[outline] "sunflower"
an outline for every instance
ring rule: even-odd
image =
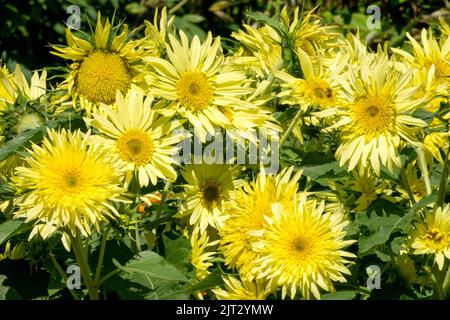
[[[133,173],[137,173],[139,186],[147,186],[150,182],[155,186],[157,179],[176,180],[177,174],[173,167],[175,161],[173,157],[177,149],[174,145],[180,142],[183,138],[181,134],[176,134],[172,132],[182,124],[178,121],[168,119],[157,114],[151,107],[153,100],[151,96],[144,98],[143,91],[134,86],[125,98],[117,91],[116,104],[116,110],[106,105],[101,106],[99,112],[94,113],[92,119],[85,118],[86,122],[100,131],[102,138],[98,140],[122,163],[127,174],[125,181],[129,182]]]
[[[234,197],[234,191],[241,185],[242,181],[236,179],[242,169],[238,166],[227,164],[208,164],[204,163],[196,164],[194,163],[183,168],[182,174],[187,183],[184,185],[183,202],[180,208],[179,217],[190,216],[189,223],[199,227],[200,232],[204,232],[209,225],[214,228],[218,229],[222,226],[224,218],[223,213],[224,205]]]
[[[211,241],[207,233],[208,232],[201,232],[199,228],[195,227],[190,237],[191,246],[192,250],[191,251],[190,262],[194,267],[196,271],[196,278],[199,280],[203,280],[209,273],[208,269],[214,264],[210,261],[213,257],[217,255],[217,251],[211,250],[211,247],[215,248],[214,247],[218,244],[219,240]]]
[[[223,276],[224,285],[224,289],[213,289],[212,291],[215,295],[217,299],[222,300],[265,300],[267,296],[271,293],[272,289],[267,283],[266,281],[258,281],[240,280],[235,277],[231,275]]]
[[[249,183],[245,182],[242,188],[237,190],[235,194],[235,199],[227,205],[225,212],[226,218],[224,225],[219,231],[221,238],[221,250],[224,255],[226,265],[231,268],[237,268],[241,274],[241,278],[252,280],[255,274],[252,273],[253,263],[260,256],[255,250],[254,246],[259,240],[263,229],[265,216],[271,216],[273,203],[279,203],[288,208],[294,208],[294,199],[298,189],[298,181],[301,175],[300,171],[293,175],[293,167],[285,169],[277,175],[268,175],[262,170],[254,182]]]
[[[414,117],[412,113],[422,105],[424,100],[411,98],[418,88],[409,86],[411,78],[411,73],[402,73],[395,69],[385,53],[379,51],[376,58],[371,64],[365,56],[361,57],[361,66],[359,70],[350,69],[348,81],[341,78],[337,78],[341,83],[343,93],[346,101],[343,106],[337,108],[336,112],[340,115],[340,119],[333,127],[341,127],[342,142],[335,153],[341,166],[348,162],[348,171],[352,170],[357,166],[361,169],[371,167],[379,177],[382,164],[392,173],[394,166],[401,167],[401,162],[398,153],[399,143],[403,140],[417,146],[418,145],[416,133],[427,124],[422,120]]]
[[[257,279],[272,279],[273,283],[282,287],[282,295],[284,299],[288,291],[292,299],[294,298],[298,288],[305,299],[309,299],[311,294],[316,298],[320,299],[319,288],[328,291],[334,292],[333,281],[346,282],[344,274],[349,276],[350,272],[346,265],[350,262],[347,258],[355,258],[356,256],[342,249],[356,241],[350,240],[344,240],[346,233],[344,229],[349,223],[341,212],[329,213],[324,213],[324,203],[317,204],[302,198],[293,210],[287,210],[280,203],[272,206],[272,217],[266,217],[267,226],[263,237],[258,245],[260,256],[254,263],[253,272],[257,275]]]
[[[281,99],[281,103],[300,106],[304,112],[311,107],[321,109],[333,108],[341,103],[338,93],[340,89],[340,83],[334,80],[343,73],[343,67],[346,65],[342,63],[342,58],[339,53],[330,67],[323,66],[323,60],[320,60],[314,65],[308,55],[302,50],[298,48],[297,56],[303,72],[303,78],[296,78],[285,72],[276,70],[275,75],[284,82],[281,84],[282,90],[278,95]]]
[[[439,207],[434,213],[431,210],[426,212],[425,219],[414,224],[414,227],[410,234],[409,238],[407,241],[408,245],[412,248],[415,255],[423,255],[425,254],[434,255],[434,260],[441,271],[443,269],[445,258],[450,259],[450,207],[448,204],[443,207]]]
[[[147,76],[148,84],[151,89],[150,93],[163,98],[169,101],[169,107],[162,101],[160,111],[164,114],[171,115],[176,112],[191,123],[203,142],[205,142],[207,132],[214,136],[215,127],[225,128],[229,121],[222,109],[238,105],[252,107],[250,103],[243,101],[240,97],[251,93],[254,89],[246,85],[248,81],[245,75],[239,71],[223,71],[225,64],[225,59],[221,51],[219,36],[213,42],[211,32],[207,36],[206,41],[202,44],[196,35],[190,44],[184,32],[180,31],[181,43],[174,36],[169,35],[170,44],[166,48],[169,61],[155,57],[146,57],[147,64],[153,71]]]
[[[63,129],[60,131],[48,130],[42,146],[35,145],[29,150],[30,156],[25,158],[27,166],[16,168],[17,183],[20,188],[27,191],[19,203],[20,209],[15,216],[26,218],[26,222],[35,221],[33,229],[30,234],[30,239],[39,234],[44,240],[58,230],[70,233],[75,236],[80,233],[85,236],[89,236],[93,225],[98,231],[100,223],[118,214],[111,201],[120,201],[120,195],[124,190],[119,186],[121,179],[120,169],[108,154],[106,149],[90,144],[90,133],[83,134],[79,131],[72,133]],[[69,251],[70,245],[68,234],[64,232],[63,241],[65,246]]]
[[[412,55],[400,49],[392,48],[394,52],[404,57],[407,62],[414,68],[418,69],[426,75],[431,68],[434,68],[435,80],[438,84],[443,83],[447,84],[448,89],[448,79],[450,76],[450,37],[440,43],[435,38],[431,30],[422,29],[421,36],[421,42],[422,46],[408,33],[406,34],[412,45],[413,49],[413,53]]]
[[[72,34],[70,28],[66,29],[66,35],[68,47],[53,44],[53,54],[71,61],[70,70],[64,82],[59,85],[68,92],[62,99],[72,98],[74,105],[79,100],[81,108],[86,110],[88,114],[97,108],[100,103],[111,105],[115,102],[117,89],[124,95],[128,92],[132,83],[136,83],[137,69],[141,64],[144,51],[140,46],[140,41],[128,41],[129,34],[127,25],[122,25],[122,32],[118,34],[120,26],[111,26],[108,18],[103,25],[100,13],[98,14],[95,32],[88,41]]]
[[[317,7],[312,9],[303,16],[299,18],[299,7],[295,8],[292,22],[289,18],[287,7],[284,7],[281,13],[281,17],[284,25],[287,30],[288,45],[290,45],[296,50],[300,49],[304,51],[313,59],[319,58],[318,53],[323,50],[331,52],[329,49],[337,48],[343,43],[341,34],[332,31],[332,27],[321,25],[321,21],[319,17],[313,14]]]
[[[280,44],[280,39],[278,33],[271,27],[266,25],[259,28],[244,24],[244,31],[242,29],[232,33],[232,37],[239,41],[242,46],[246,49],[245,53],[243,50],[232,57],[232,62],[248,68],[249,62],[253,62],[253,69],[258,75],[267,76],[274,69],[278,69],[283,60],[282,59],[282,48]],[[256,60],[256,64],[247,54],[251,54]]]

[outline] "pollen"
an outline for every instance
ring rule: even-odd
[[[200,198],[202,202],[205,206],[211,207],[215,207],[220,200],[220,186],[214,181],[208,181],[202,186],[201,191]]]
[[[102,103],[110,105],[115,102],[116,92],[118,89],[123,95],[127,92],[131,84],[132,75],[127,64],[124,59],[115,53],[100,51],[96,51],[84,58],[81,63],[75,79],[75,85],[77,93],[91,102],[96,103]]]
[[[395,130],[396,116],[395,108],[388,97],[380,94],[381,95],[374,95],[365,97],[361,97],[356,100],[353,106],[352,111],[354,123],[354,127],[357,133],[370,138]]]
[[[195,71],[197,72],[185,72],[176,83],[176,91],[180,101],[183,106],[188,109],[194,112],[198,112],[210,106],[213,99],[213,90],[209,81],[204,73]]]
[[[149,134],[138,130],[129,130],[124,133],[117,141],[117,145],[118,152],[122,159],[127,162],[132,162],[137,166],[144,165],[150,162],[152,158],[153,154],[154,147],[153,142]]]
[[[330,107],[334,106],[335,94],[333,90],[325,80],[321,79],[311,79],[306,81],[304,89],[306,97],[312,106],[322,107],[323,108]]]
[[[423,237],[424,241],[427,243],[427,246],[435,250],[440,250],[445,248],[449,246],[450,242],[448,237],[446,233],[436,228],[432,228],[427,231]]]

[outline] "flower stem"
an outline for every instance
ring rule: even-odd
[[[50,255],[56,269],[66,284],[68,279],[66,274],[63,270],[60,265],[55,258],[52,252]],[[68,288],[74,300],[79,300],[79,298],[76,294],[74,290]]]
[[[447,295],[450,287],[450,265],[447,269],[447,270],[443,283],[443,292],[446,296]]]
[[[401,179],[403,183],[402,183],[408,194],[409,200],[410,198],[411,205],[414,205],[416,202],[414,195],[408,181],[404,167],[400,169],[401,175]]]
[[[98,261],[96,270],[94,283],[98,285],[101,274],[102,266],[103,268],[103,262],[105,253],[107,238],[111,227],[109,224],[105,229],[102,235],[102,239]]]
[[[448,156],[445,157],[442,169],[440,182],[439,187],[439,191],[437,200],[435,204],[434,209],[435,210],[443,205],[445,199],[447,183],[448,183],[448,177],[449,173],[448,164]]]
[[[416,154],[417,152],[419,166],[423,176],[427,194],[428,195],[432,193],[431,186],[430,182],[428,169],[423,150],[420,148],[416,148]]]
[[[79,233],[75,237],[71,234],[72,242],[72,247],[74,251],[77,262],[80,268],[81,273],[89,294],[90,300],[99,300],[98,288],[94,283],[93,279],[92,279],[88,262],[88,257],[84,254],[82,240]]]
[[[279,146],[279,148],[281,148],[283,144],[284,144],[288,137],[291,133],[297,123],[301,117],[302,116],[302,112],[300,108],[299,108],[294,118],[287,129],[283,134],[280,141]]]

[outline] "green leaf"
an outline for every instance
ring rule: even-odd
[[[0,224],[0,244],[2,244],[7,238],[11,236],[18,227],[22,225],[23,221],[24,220],[8,220]]]
[[[187,21],[196,24],[194,23],[199,23],[204,21],[206,19],[202,16],[197,14],[186,14],[181,18]]]
[[[197,291],[209,289],[217,287],[223,285],[224,282],[222,276],[222,271],[218,268],[216,268],[205,278],[188,289],[188,290],[192,292]]]
[[[182,236],[174,240],[164,236],[164,240],[165,254],[166,259],[172,264],[179,270],[185,273],[193,269],[190,263],[191,247],[190,241],[186,238]]]
[[[3,284],[7,278],[6,276],[0,274],[0,300],[19,300],[22,298],[18,292],[15,289],[8,286],[6,286]]]
[[[275,17],[269,17],[266,15],[260,12],[248,12],[246,16],[258,22],[262,22],[266,24],[275,29],[281,34],[283,33],[283,26],[280,21],[280,20]]]
[[[402,212],[400,208],[386,199],[378,199],[368,208],[366,212],[358,214],[356,217],[356,223],[360,225],[360,230],[362,230],[362,234],[359,239],[358,244],[359,249],[358,252],[361,257],[377,246],[385,243],[389,240],[390,236],[394,230],[404,230],[412,217],[409,213],[403,216],[400,215]]]
[[[161,279],[171,281],[180,281],[187,282],[188,280],[186,276],[174,266],[161,256],[154,252],[150,251],[142,251],[139,255],[122,266],[115,260],[113,260],[114,264],[123,271],[131,273],[141,273],[149,276],[153,278]]]
[[[142,300],[142,299],[149,300],[161,300],[165,299],[176,300],[185,300],[190,297],[184,288],[184,286],[177,282],[158,279],[153,278],[145,274],[139,273],[127,273],[125,274],[121,274],[120,277],[115,278],[114,283],[110,285],[108,289],[115,292],[123,299]]]
[[[332,293],[327,293],[322,295],[322,299],[325,300],[351,300],[355,298],[356,296],[356,291],[350,290],[346,291],[340,291]]]

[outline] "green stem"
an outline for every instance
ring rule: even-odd
[[[82,240],[78,232],[75,237],[71,235],[72,241],[72,247],[74,251],[76,259],[80,268],[81,273],[85,284],[88,290],[89,296],[91,300],[99,300],[99,296],[97,286],[95,285],[91,276],[87,255],[84,254],[84,248],[83,250]]]
[[[160,203],[155,216],[156,220],[159,220],[160,218],[161,212],[164,205],[166,201],[167,197],[167,195],[169,191],[171,184],[171,182],[169,181],[167,181],[164,188]]]
[[[120,269],[116,269],[112,271],[100,279],[98,283],[99,286],[105,282],[107,280],[113,276],[121,272],[121,270]]]
[[[294,118],[285,132],[284,132],[279,144],[279,148],[281,148],[289,136],[302,115],[302,113],[301,109],[299,109],[296,114]]]
[[[431,274],[431,278],[433,285],[433,295],[435,299],[440,300],[445,300],[446,298],[446,293],[443,289],[443,281],[444,275],[443,273],[445,269],[441,270],[439,270],[438,266],[434,264],[433,269]]]
[[[101,270],[102,270],[105,252],[106,244],[108,235],[111,228],[110,224],[105,229],[102,235],[102,239],[99,256],[96,270],[94,282],[97,286],[98,287],[99,280],[101,275]]]
[[[67,276],[55,258],[52,252],[50,255],[56,269],[66,284],[67,286]],[[79,300],[79,299],[74,290],[68,288],[74,300]]]
[[[448,164],[448,156],[446,155],[442,169],[440,182],[439,187],[439,191],[437,200],[435,204],[434,209],[435,210],[443,205],[445,199],[447,183],[448,183],[448,177],[449,173]]]
[[[450,265],[447,269],[447,271],[444,279],[442,289],[443,287],[443,292],[446,296],[447,295],[450,287]]]
[[[418,161],[420,169],[424,178],[425,185],[427,194],[428,195],[432,193],[430,181],[429,176],[428,167],[426,162],[424,153],[422,149],[418,148],[416,148],[416,152],[418,157]]]
[[[401,175],[401,179],[403,183],[402,183],[408,194],[408,196],[412,205],[414,205],[416,202],[414,195],[408,181],[404,167],[400,169]]]

